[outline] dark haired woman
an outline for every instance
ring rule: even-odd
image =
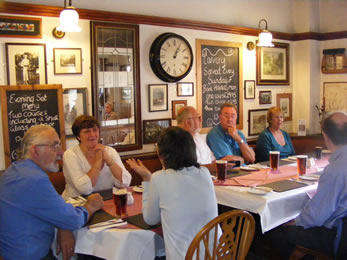
[[[126,161],[143,179],[143,212],[144,220],[149,224],[156,224],[161,222],[163,228],[165,244],[166,259],[184,259],[187,250],[192,240],[202,227],[217,216],[217,203],[214,188],[209,171],[205,168],[200,166],[197,162],[195,143],[190,133],[183,129],[178,127],[170,127],[162,131],[158,141],[158,156],[163,165],[163,169],[152,174],[139,160],[130,159]]]
[[[93,192],[112,188],[114,186],[129,186],[131,179],[131,175],[125,168],[116,150],[110,147],[100,144],[99,143],[99,136],[100,124],[96,118],[86,115],[82,115],[77,117],[72,126],[72,132],[79,143],[66,151],[63,156],[63,169],[66,182],[66,186],[62,195],[64,199],[81,195],[81,194],[86,195]]]

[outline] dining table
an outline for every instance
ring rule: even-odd
[[[267,162],[256,164],[255,170],[250,167],[242,167],[227,175],[227,179],[222,182],[214,180],[217,203],[229,207],[248,211],[259,215],[262,233],[264,233],[295,218],[301,211],[306,204],[315,194],[318,184],[318,179],[324,168],[328,163],[328,156],[324,156],[321,160],[311,159],[311,167],[306,169],[306,176],[299,176],[296,161],[287,159],[281,160],[279,169],[277,171],[269,170]]]
[[[152,227],[144,223],[141,213],[142,211],[142,193],[133,191],[133,187],[129,187],[127,191],[131,191],[135,202],[131,205],[127,205],[126,208],[129,220],[126,218],[123,220],[128,222],[123,225],[106,229],[98,230],[98,228],[92,228],[87,224],[86,226],[74,231],[76,242],[74,252],[80,254],[96,256],[104,259],[111,260],[137,259],[144,260],[154,259],[157,256],[164,256],[165,252],[164,241],[160,224],[152,228]],[[97,216],[112,218],[115,214],[115,206],[113,200],[109,198],[112,197],[112,192],[111,195],[106,198],[103,209],[95,214]],[[144,229],[136,224],[130,224],[130,219],[140,219],[138,217],[142,217],[142,222],[140,226],[144,225],[148,226]],[[56,249],[52,246],[53,251]],[[108,193],[113,191],[107,191]]]

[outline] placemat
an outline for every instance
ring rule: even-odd
[[[113,216],[103,210],[99,210],[92,216],[86,224],[85,226],[87,226],[95,224],[106,221],[111,219],[115,219],[116,217]]]
[[[233,170],[228,170],[226,176],[226,178],[230,178],[246,175],[250,174],[251,173],[247,171],[243,171],[239,169],[231,169]],[[210,171],[211,174],[215,176],[217,176],[217,175],[216,171]]]
[[[99,193],[102,197],[104,201],[107,200],[111,200],[113,198],[112,195],[112,189],[106,189],[108,190],[103,190],[94,192],[91,194],[95,193]],[[87,198],[90,194],[88,195],[81,195],[82,197]]]
[[[279,162],[279,166],[282,166],[290,164],[297,163],[294,161],[280,160]],[[270,166],[270,161],[266,161],[264,162],[259,162],[263,165]]]
[[[161,224],[153,225],[149,225],[144,221],[142,213],[137,215],[136,215],[125,218],[124,220],[128,222],[129,223],[146,230],[150,230],[161,226]]]
[[[306,184],[288,180],[283,180],[275,182],[274,182],[262,185],[260,186],[263,187],[267,187],[271,188],[275,191],[278,192],[282,192],[303,187],[308,185]]]

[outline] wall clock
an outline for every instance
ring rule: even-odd
[[[158,36],[151,45],[149,58],[151,67],[156,76],[162,80],[166,82],[176,82],[182,79],[187,76],[190,71],[192,67],[193,61],[193,54],[192,49],[188,41],[183,37],[174,33],[165,33]]]

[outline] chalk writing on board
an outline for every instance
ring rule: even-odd
[[[47,90],[31,90],[11,91],[7,91],[7,102],[8,128],[10,143],[11,159],[12,161],[17,159],[16,149],[20,144],[25,131],[29,129],[32,125],[43,124],[50,125],[55,128],[58,133],[60,132],[59,123],[59,119],[57,97],[57,91],[53,89]]]
[[[227,47],[203,45],[201,47],[201,66],[202,88],[202,115],[203,121],[202,123],[203,127],[213,127],[219,123],[219,111],[222,104],[229,102],[234,104],[239,108],[239,49],[235,47]]]

